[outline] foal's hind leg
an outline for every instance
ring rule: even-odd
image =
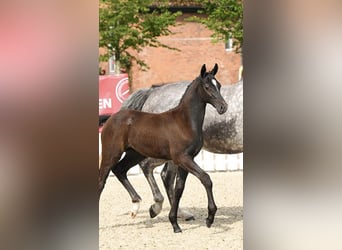
[[[174,193],[174,189],[175,179],[177,171],[177,166],[171,161],[169,161],[165,163],[164,167],[161,172],[161,176],[165,189],[166,190],[170,205],[172,205]],[[186,221],[193,220],[195,219],[193,214],[179,207],[178,210],[177,216],[186,220]]]
[[[105,146],[107,145],[102,144],[102,157],[100,166],[99,170],[98,183],[98,199],[99,199],[106,182],[106,180],[112,167],[118,162],[121,156],[122,152],[123,151],[110,147]]]
[[[137,215],[140,205],[141,198],[135,190],[127,178],[127,173],[130,168],[137,164],[145,158],[145,156],[143,156],[137,152],[132,149],[128,149],[125,156],[124,157],[119,163],[112,167],[112,171],[123,185],[128,192],[131,197],[133,205],[133,207],[131,211],[130,212],[131,217],[133,218]]]
[[[141,162],[140,163],[140,167],[141,167],[146,178],[149,184],[152,191],[155,203],[149,208],[150,217],[153,218],[156,216],[161,212],[164,199],[163,195],[162,195],[156,182],[153,174],[153,170],[158,166],[164,163],[166,161],[165,160],[150,158],[148,158]]]

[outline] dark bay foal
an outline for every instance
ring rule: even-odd
[[[104,126],[101,134],[102,144],[102,158],[99,171],[98,190],[99,198],[111,169],[129,193],[133,202],[139,204],[141,199],[127,178],[127,171],[132,167],[148,157],[171,160],[178,165],[175,189],[169,217],[171,223],[175,232],[182,232],[177,222],[177,213],[179,202],[183,192],[186,179],[189,172],[196,176],[204,186],[206,190],[208,198],[208,216],[206,220],[207,227],[210,227],[213,222],[217,208],[214,201],[212,190],[212,182],[208,174],[203,170],[194,162],[194,158],[199,152],[203,145],[202,129],[205,112],[206,104],[209,103],[214,106],[219,114],[223,114],[227,109],[227,104],[222,97],[220,93],[221,84],[215,78],[218,68],[217,63],[211,71],[207,72],[204,64],[202,67],[199,76],[189,85],[177,107],[166,112],[158,114],[147,113],[133,110],[122,110],[110,117]],[[127,154],[120,160],[121,157],[124,152]]]

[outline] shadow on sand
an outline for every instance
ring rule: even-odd
[[[216,233],[221,233],[229,231],[231,229],[231,225],[239,221],[243,221],[243,207],[239,206],[235,206],[233,207],[218,207],[212,227],[218,228],[221,230],[216,230]],[[151,219],[148,214],[148,210],[141,210],[139,213],[139,218],[129,220],[124,224],[116,224],[109,226],[103,228],[109,228],[126,227],[130,226],[135,225],[139,228],[151,228],[157,226],[162,223],[170,223],[170,230],[172,227],[168,218],[168,213],[163,213],[155,218]],[[178,222],[181,227],[183,231],[191,230],[195,228],[202,227],[206,227],[205,220],[207,216],[207,208],[186,207],[182,208],[194,214],[196,220],[187,221],[179,218]],[[183,229],[182,225],[186,224],[191,225],[190,227]],[[117,216],[127,216],[127,212],[119,215]]]

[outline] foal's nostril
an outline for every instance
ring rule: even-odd
[[[222,114],[226,112],[228,107],[228,104],[224,102],[219,102],[221,103],[216,103],[215,107],[216,107],[217,112],[220,114]]]
[[[226,112],[227,108],[228,105],[226,104],[224,104],[220,106],[220,113],[222,114]]]
[[[225,106],[221,105],[219,106],[219,110],[218,110],[221,115],[224,111],[224,107]]]

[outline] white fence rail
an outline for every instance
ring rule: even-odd
[[[217,154],[211,153],[203,150],[196,156],[195,160],[198,165],[206,171],[210,172],[219,171],[238,171],[243,170],[243,153],[235,154]],[[142,174],[141,168],[137,165],[130,169],[128,173],[130,175]],[[155,173],[160,173],[164,165],[155,168]],[[101,158],[101,139],[99,133],[99,155]]]

